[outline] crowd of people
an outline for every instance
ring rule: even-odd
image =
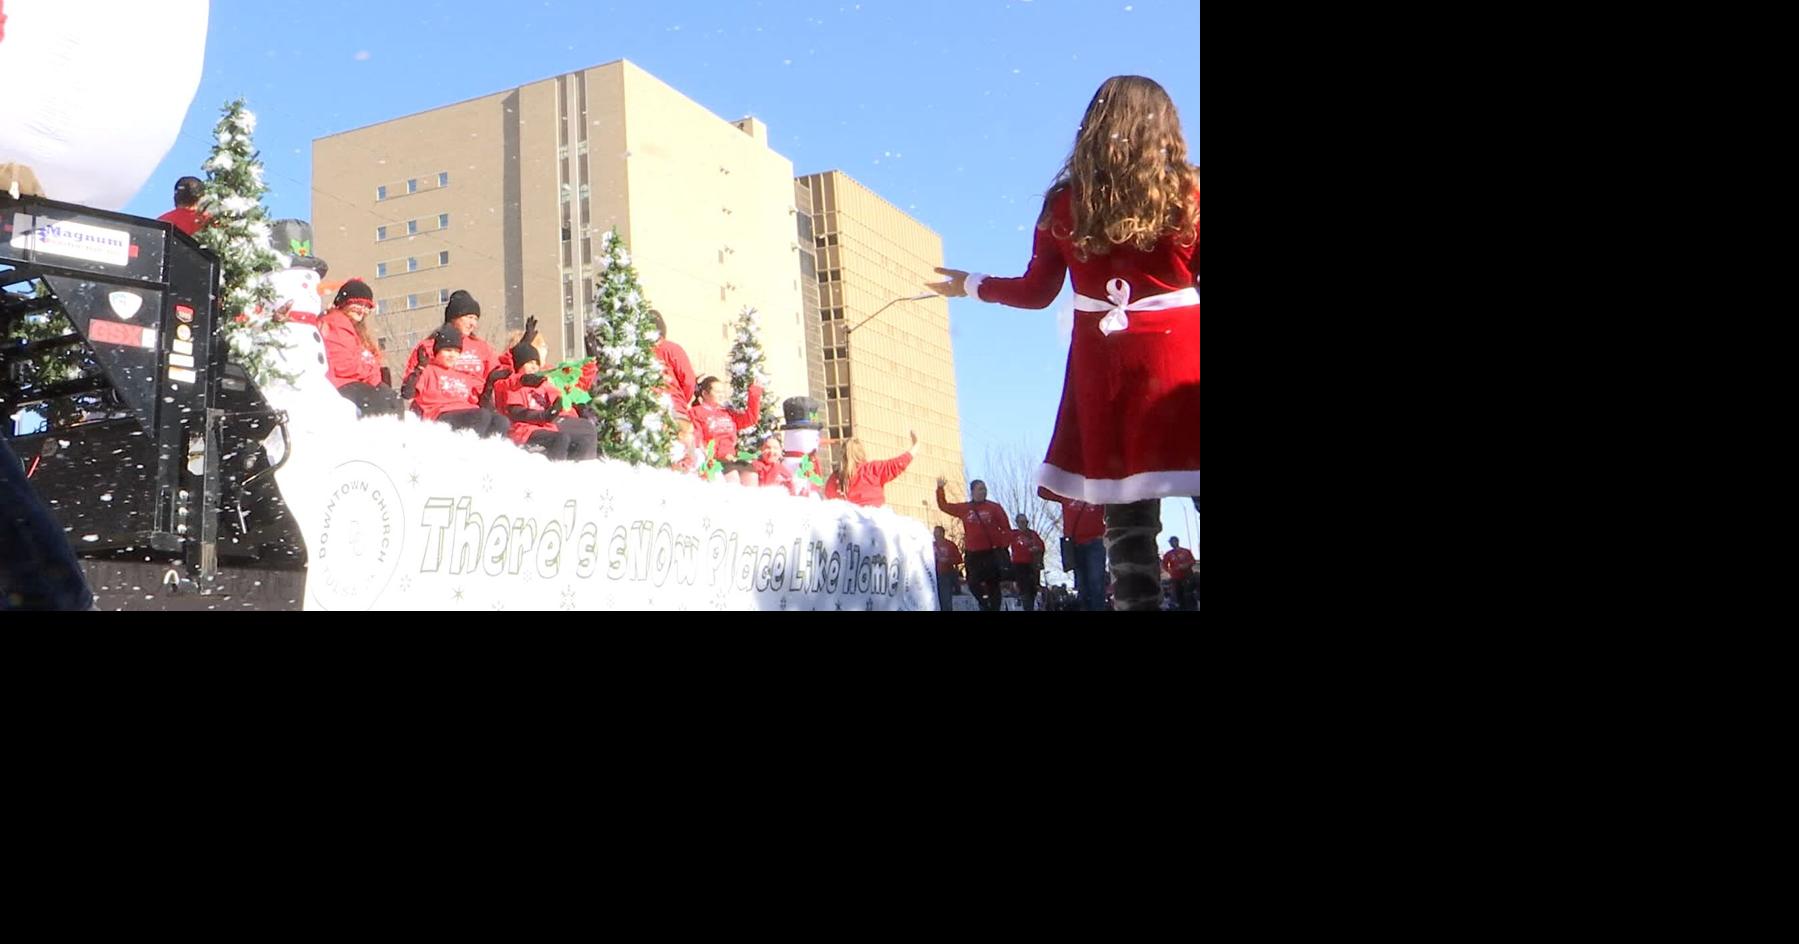
[[[947,479],[937,480],[938,509],[961,522],[962,544],[951,539],[943,525],[933,529],[939,609],[948,612],[965,584],[980,611],[999,611],[1010,594],[1024,611],[1097,611],[1115,607],[1107,566],[1100,507],[1039,490],[1041,498],[1061,505],[1063,538],[1060,551],[1063,569],[1072,572],[1074,588],[1043,585],[1047,548],[1040,534],[1029,526],[1029,517],[1021,512],[1008,527],[1004,507],[988,499],[986,482],[977,479],[969,483],[970,502],[949,502],[946,495]],[[1163,587],[1158,609],[1199,610],[1199,571],[1197,559],[1172,536],[1170,551],[1162,557]]]

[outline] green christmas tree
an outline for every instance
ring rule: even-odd
[[[259,385],[278,379],[292,381],[296,379],[273,368],[274,355],[285,345],[277,331],[283,319],[273,308],[276,296],[264,277],[285,265],[270,246],[271,226],[262,200],[266,192],[262,166],[252,140],[256,120],[241,97],[226,104],[214,129],[214,146],[210,157],[202,166],[208,176],[199,209],[209,218],[195,238],[219,257],[221,265],[220,310],[232,360],[245,368]]]
[[[654,353],[655,329],[627,248],[614,229],[600,237],[605,264],[596,282],[597,293],[593,317],[588,322],[586,336],[587,353],[597,361],[597,373],[591,388],[592,402],[599,419],[599,451],[602,456],[663,469],[670,465],[673,421],[657,392],[663,381],[663,373]]]
[[[779,436],[782,423],[774,411],[774,399],[767,389],[766,359],[760,338],[759,315],[756,308],[747,306],[741,310],[734,328],[734,341],[728,360],[732,392],[730,405],[733,410],[747,409],[749,388],[753,383],[764,387],[756,426],[740,430],[737,459],[753,462],[765,440]]]

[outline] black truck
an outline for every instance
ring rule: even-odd
[[[283,413],[271,408],[245,371],[231,362],[219,304],[220,265],[212,253],[167,223],[29,196],[16,198],[0,191],[0,433],[34,493],[65,534],[101,609],[300,609],[308,556],[298,527],[284,505],[273,473],[289,449]],[[23,554],[24,538],[0,532],[0,553]]]

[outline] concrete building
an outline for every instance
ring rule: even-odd
[[[871,460],[891,457],[906,449],[908,430],[917,430],[922,446],[910,469],[886,489],[890,507],[931,524],[955,524],[937,511],[934,498],[935,480],[940,475],[965,486],[951,495],[966,492],[947,299],[898,301],[921,293],[926,282],[942,280],[932,269],[944,264],[941,237],[843,172],[833,171],[800,178],[796,194],[803,218],[800,236],[812,238],[813,258],[801,262],[816,269],[818,324],[816,374],[824,392],[813,394],[826,404],[827,435],[834,440],[861,438]]]

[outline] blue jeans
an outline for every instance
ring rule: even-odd
[[[1075,557],[1073,570],[1075,584],[1082,610],[1099,611],[1106,609],[1104,591],[1107,569],[1104,538],[1074,545]]]

